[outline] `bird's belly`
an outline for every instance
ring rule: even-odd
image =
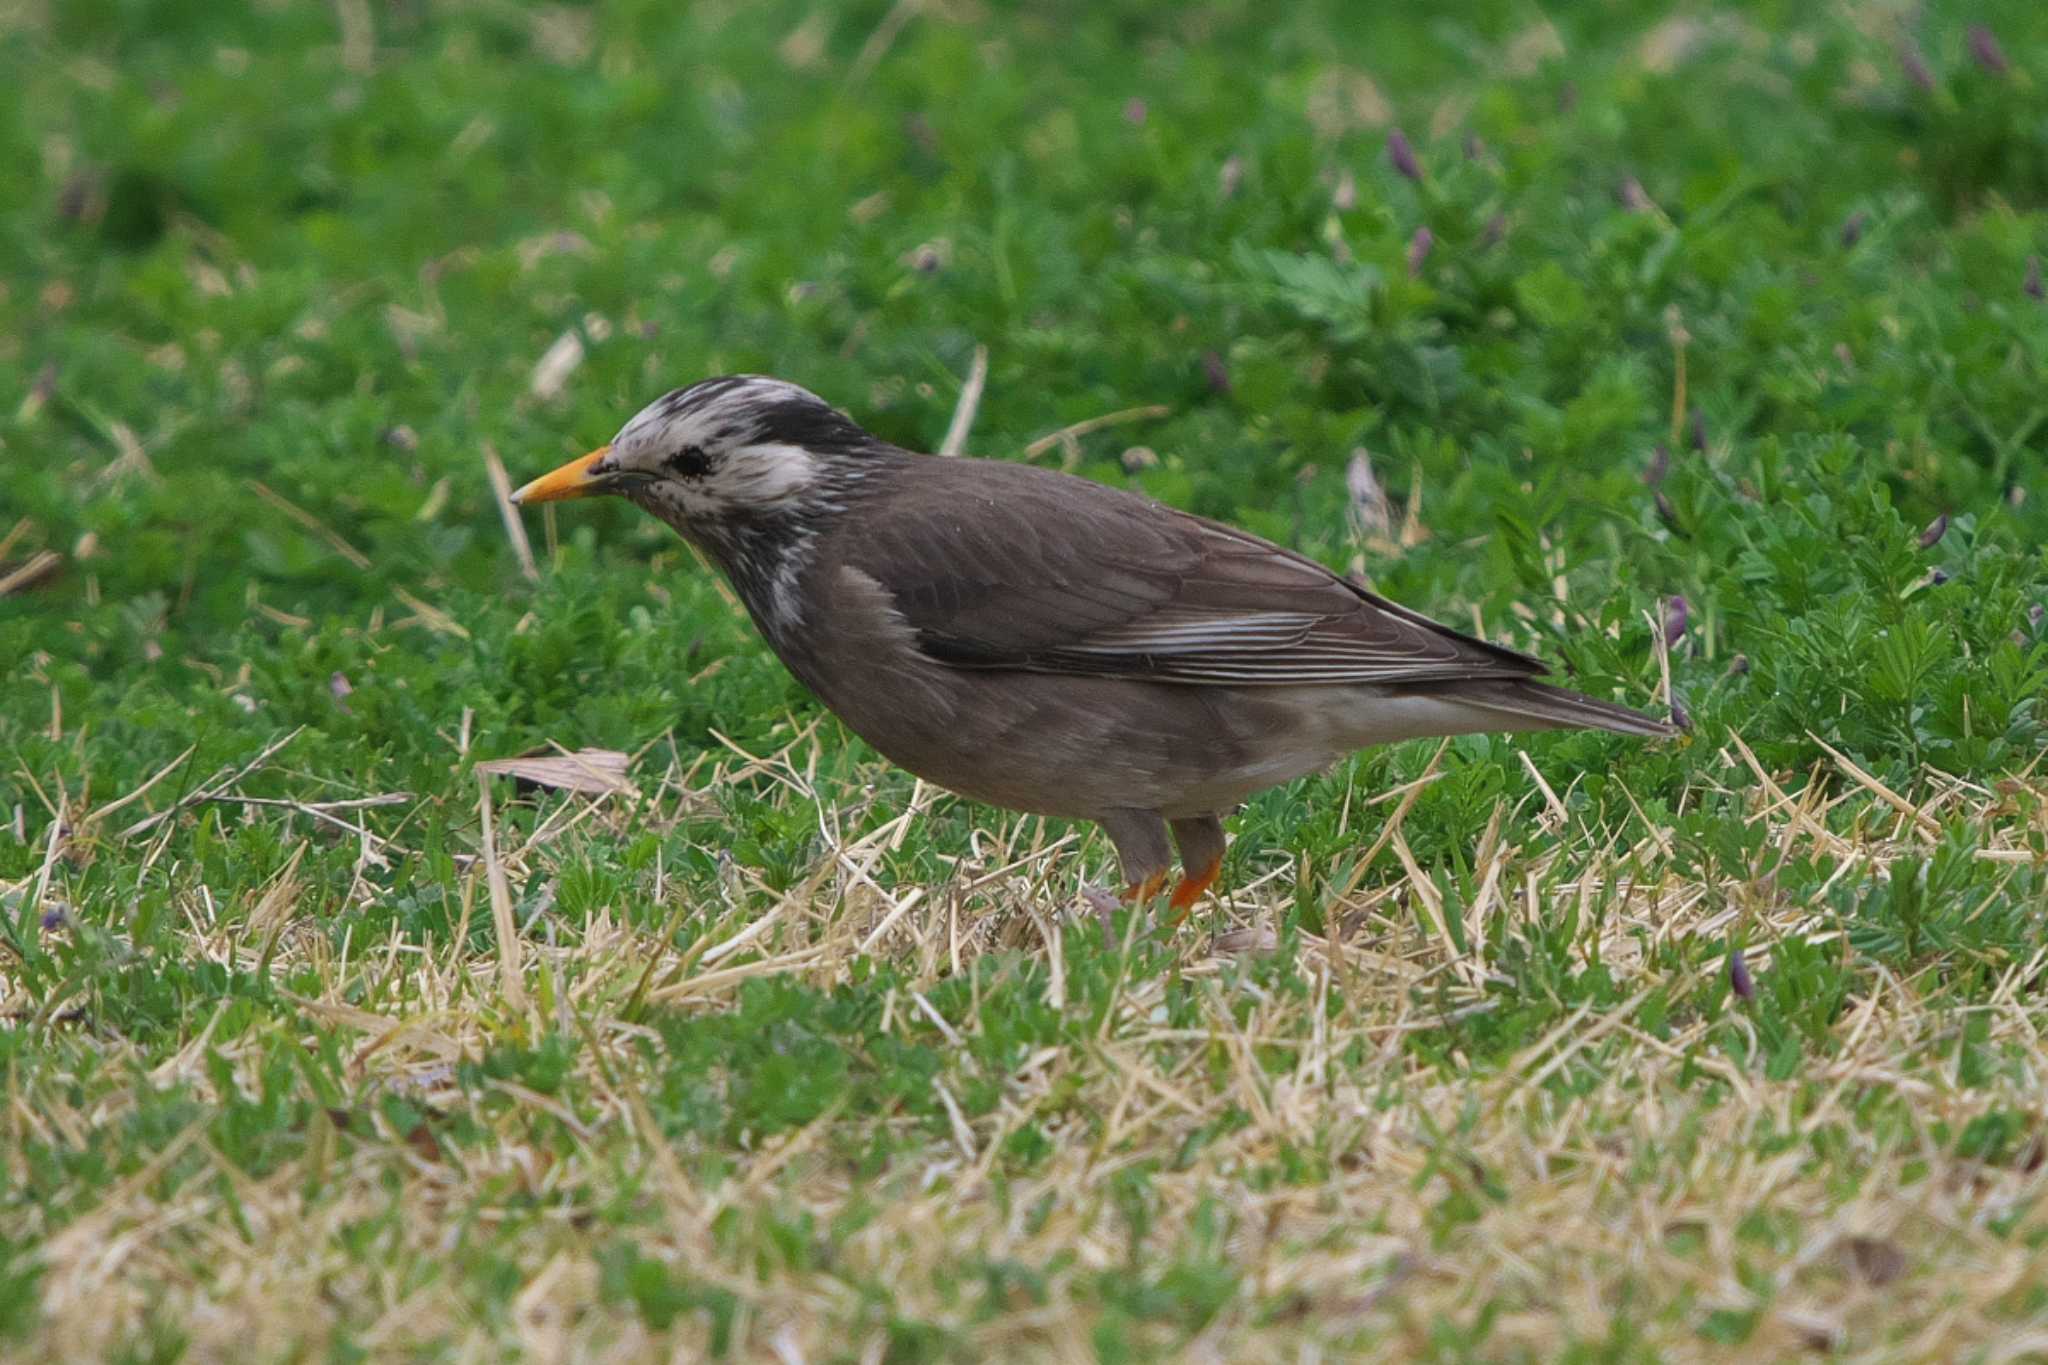
[[[975,800],[1011,809],[1086,819],[1114,809],[1156,810],[1171,817],[1228,810],[1252,794],[1325,768],[1348,752],[1374,743],[1486,727],[1441,701],[1381,694],[1366,688],[1226,688],[1030,673],[917,670],[833,690],[823,698],[850,728],[895,763],[926,780]]]

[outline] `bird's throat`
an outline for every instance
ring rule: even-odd
[[[804,597],[800,589],[804,576],[812,566],[817,529],[813,520],[795,515],[727,521],[708,533],[696,528],[683,532],[724,575],[764,637],[780,652],[804,622]]]

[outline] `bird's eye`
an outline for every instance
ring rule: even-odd
[[[669,458],[667,465],[672,472],[682,478],[697,479],[708,473],[711,461],[700,446],[691,445],[685,447]]]

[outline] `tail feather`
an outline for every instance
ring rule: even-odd
[[[1647,738],[1671,737],[1679,733],[1676,727],[1635,710],[1539,682],[1523,680],[1491,680],[1460,683],[1457,688],[1459,700],[1537,723],[1513,728],[1555,728],[1594,729]]]

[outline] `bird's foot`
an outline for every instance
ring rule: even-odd
[[[1172,914],[1172,922],[1177,925],[1184,921],[1192,907],[1216,881],[1220,873],[1221,859],[1216,858],[1200,869],[1186,869],[1185,874],[1176,886],[1169,901],[1169,908]]]

